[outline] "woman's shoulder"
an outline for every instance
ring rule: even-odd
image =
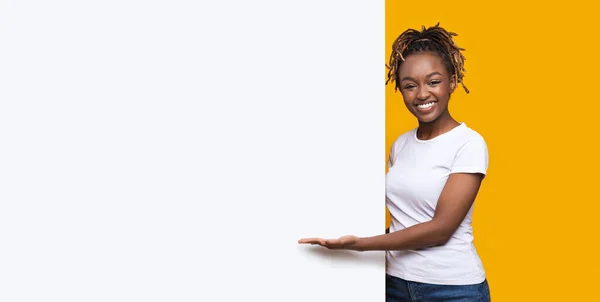
[[[474,129],[470,127],[465,123],[463,123],[463,125],[464,131],[461,132],[464,139],[467,141],[475,140],[476,141],[481,141],[485,143],[485,139],[481,133]]]
[[[458,137],[454,141],[454,146],[458,152],[477,153],[487,153],[488,146],[486,141],[483,135],[478,131],[463,124],[463,128]]]
[[[418,128],[413,128],[409,130],[404,132],[399,135],[398,135],[393,144],[394,146],[397,145],[405,143],[409,138],[414,137],[415,133],[414,133],[417,129]]]

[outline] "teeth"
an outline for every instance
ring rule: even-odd
[[[429,103],[417,105],[417,107],[422,108],[427,108],[431,107],[434,103],[435,102],[431,102]]]

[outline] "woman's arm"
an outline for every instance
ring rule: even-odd
[[[371,237],[364,237],[346,236],[336,239],[309,238],[300,240],[299,243],[318,244],[331,249],[347,249],[360,251],[383,250],[401,250],[425,248],[444,244],[448,241],[465,218],[477,195],[484,176],[478,173],[455,173],[450,175],[438,201],[434,216],[431,221],[421,223],[399,231]]]
[[[475,199],[479,190],[483,178],[483,174],[457,173],[450,175],[446,184],[440,196],[433,219],[430,221],[418,224],[402,230],[383,235],[363,238],[359,238],[354,246],[358,250],[364,251],[373,250],[395,250],[418,249],[444,244],[448,241],[465,218]]]

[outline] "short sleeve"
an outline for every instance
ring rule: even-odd
[[[456,155],[451,169],[451,173],[480,173],[486,176],[488,165],[488,151],[486,141],[482,138],[476,138],[468,141],[460,147]]]

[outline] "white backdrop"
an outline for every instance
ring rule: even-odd
[[[137,1],[133,0],[75,1],[18,1],[0,1],[0,301],[287,301],[384,301],[384,254],[379,252],[333,252],[296,243],[302,237],[382,234],[384,227],[384,1],[311,0],[307,1]]]

